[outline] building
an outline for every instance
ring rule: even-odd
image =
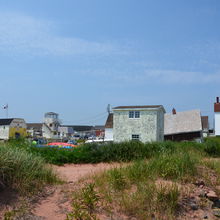
[[[164,141],[164,116],[165,110],[162,105],[147,105],[143,106],[120,106],[113,108],[113,139],[115,142],[119,142],[133,140],[139,140],[143,142],[160,141]]]
[[[100,138],[103,139],[105,135],[105,126],[101,125],[95,125],[93,128],[94,133],[96,137],[96,138]]]
[[[214,103],[214,126],[215,134],[216,136],[220,136],[220,108],[219,97],[216,98],[216,103]]]
[[[59,115],[57,113],[51,112],[47,112],[49,113],[45,113],[44,118],[44,122],[42,126],[42,135],[44,138],[51,139],[58,139],[60,138],[58,128],[60,125]]]
[[[36,138],[41,137],[42,137],[42,129],[43,123],[27,123],[27,132],[28,136]]]
[[[174,110],[173,108],[172,113],[165,114],[164,125],[164,136],[165,140],[179,141],[188,140],[196,140],[194,139],[201,140],[202,138],[202,126],[201,115],[200,110],[193,110],[181,112],[176,112],[175,108]]]
[[[202,128],[203,137],[207,137],[209,134],[209,120],[208,116],[201,116]]]
[[[108,117],[106,121],[105,128],[105,139],[108,140],[113,140],[113,113],[109,113]]]
[[[0,140],[7,140],[11,138],[15,138],[26,137],[27,135],[27,131],[26,129],[27,127],[24,119],[18,118],[8,118],[6,119],[0,119]]]
[[[58,127],[58,131],[61,139],[66,138],[68,139],[69,138],[73,137],[74,133],[74,131],[72,127],[64,126],[62,126],[62,125]]]

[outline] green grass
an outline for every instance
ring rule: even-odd
[[[98,199],[97,206],[93,210],[92,214],[95,216],[96,211],[100,210],[99,204],[101,204],[102,209],[109,212],[110,217],[115,211],[115,206],[119,213],[121,212],[130,217],[134,217],[141,220],[150,219],[154,216],[157,219],[162,219],[164,215],[169,219],[175,219],[177,214],[180,191],[175,181],[185,182],[186,179],[193,178],[197,175],[197,171],[196,166],[200,163],[197,157],[187,151],[178,151],[169,153],[166,152],[162,154],[163,156],[156,155],[151,160],[143,160],[134,162],[124,167],[116,168],[107,171],[100,175],[94,177],[93,195],[95,194]],[[76,211],[76,204],[73,204],[73,210],[71,213],[72,217],[81,212],[85,213],[85,206],[78,206]],[[85,198],[84,194],[79,192],[73,199],[74,202],[78,198]],[[155,181],[159,179],[164,181],[162,183]],[[165,182],[168,180],[172,180],[173,182]]]
[[[17,148],[22,148],[27,151],[44,158],[46,162],[54,164],[61,165],[65,163],[77,163],[75,164],[84,163],[88,163],[111,162],[126,162],[154,157],[156,155],[163,153],[171,153],[179,149],[188,150],[196,150],[202,153],[207,153],[207,151],[210,155],[214,152],[204,144],[200,144],[193,142],[185,142],[177,143],[169,141],[161,142],[143,143],[130,141],[132,142],[113,143],[99,144],[95,143],[91,144],[85,144],[77,147],[73,149],[63,149],[47,147],[42,148],[38,148],[33,146],[29,143],[24,141],[20,141],[13,140],[8,143],[8,145]]]
[[[59,181],[56,175],[52,170],[45,162],[43,158],[35,155],[23,149],[16,148],[8,146],[0,146],[0,181],[1,185],[5,187],[9,187],[16,190],[22,194],[30,194],[36,192],[41,189],[45,185],[54,183]]]

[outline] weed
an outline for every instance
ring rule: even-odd
[[[90,183],[83,187],[79,193],[74,194],[74,196],[72,204],[73,211],[72,212],[67,214],[67,220],[73,220],[71,219],[80,220],[98,220],[98,219],[94,213],[97,207],[98,201],[99,201],[99,197],[97,193],[94,188],[96,186],[95,185]]]

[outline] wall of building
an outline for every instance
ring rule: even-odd
[[[113,140],[113,128],[105,128],[105,139],[109,140]]]
[[[157,113],[157,110],[135,110],[140,111],[140,118],[129,118],[129,110],[123,110],[119,109],[121,110],[114,110],[113,123],[113,137],[114,141],[119,142],[124,141],[128,141],[132,139],[132,134],[138,134],[140,137],[140,141],[145,142],[155,141],[159,141],[163,139],[163,122],[162,118],[163,116]],[[164,114],[162,109],[160,114]],[[157,133],[160,132],[160,134]]]
[[[158,112],[157,110],[157,141],[163,141],[164,139],[164,114],[163,110],[159,110]]]
[[[0,139],[4,140],[8,140],[9,138],[9,125],[3,125],[1,126],[0,127]]]
[[[220,136],[220,112],[215,112],[215,135]]]
[[[9,132],[9,138],[24,137],[28,136],[27,135],[27,126],[24,120],[22,119],[15,119],[11,122]]]

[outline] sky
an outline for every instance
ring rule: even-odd
[[[178,111],[200,109],[202,114],[210,116],[210,124],[213,119],[213,106],[216,96],[220,96],[220,0],[74,0],[0,0],[0,111],[0,118],[6,117],[6,112],[2,107],[7,104],[9,117],[22,117],[28,122],[41,122],[45,112],[58,112],[63,124],[85,124],[96,125],[105,123],[107,115],[106,107],[109,103],[113,107],[120,105],[163,105],[167,113],[172,111],[173,106]]]

